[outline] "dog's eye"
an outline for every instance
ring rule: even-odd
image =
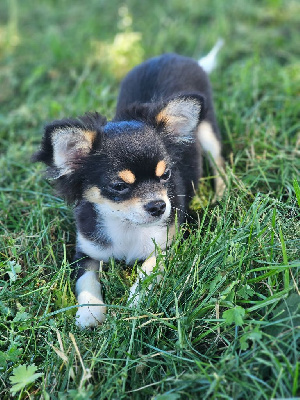
[[[126,194],[129,190],[129,185],[123,182],[114,182],[109,185],[110,192],[111,191],[120,194]]]
[[[160,176],[160,180],[162,183],[167,182],[170,178],[171,174],[171,170],[170,169],[166,169],[166,171]]]

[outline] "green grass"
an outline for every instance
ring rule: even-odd
[[[299,92],[300,78],[299,47],[299,3],[295,0],[230,0],[142,1],[92,0],[88,2],[43,0],[8,0],[0,2],[0,169],[0,398],[89,399],[276,399],[300,397],[300,213]],[[106,322],[93,331],[81,331],[74,326],[76,303],[70,265],[74,248],[75,234],[71,208],[66,206],[43,177],[43,167],[30,163],[30,156],[38,148],[44,122],[65,116],[75,116],[95,109],[109,118],[113,117],[120,79],[130,67],[148,57],[171,50],[195,58],[209,50],[220,36],[227,42],[220,55],[219,66],[211,76],[218,119],[224,138],[229,190],[218,205],[209,205],[211,179],[204,180],[192,206],[200,211],[193,226],[184,226],[161,261],[165,264],[164,279],[143,297],[137,309],[127,308],[127,298],[134,274],[122,264],[113,261],[101,277],[109,310]],[[185,229],[190,232],[188,239],[181,240]]]

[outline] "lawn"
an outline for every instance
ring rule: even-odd
[[[300,3],[295,0],[160,0],[144,1],[92,0],[85,2],[66,0],[3,0],[0,4],[0,331],[0,399],[142,399],[165,400],[194,399],[287,399],[300,397],[300,125],[300,54],[299,39]],[[120,80],[129,69],[146,58],[170,51],[197,58],[208,51],[220,36],[225,40],[218,66],[211,76],[217,115],[224,140],[228,189],[223,199],[217,204],[212,204],[211,176],[204,178],[191,206],[198,211],[193,225],[182,227],[165,255],[161,254],[160,259],[165,266],[163,280],[142,297],[137,309],[128,308],[127,301],[130,284],[134,281],[137,265],[133,270],[113,260],[101,277],[109,310],[106,322],[94,330],[80,330],[75,325],[76,302],[71,267],[75,236],[72,208],[57,197],[50,183],[45,180],[43,166],[31,163],[30,156],[38,149],[44,124],[52,120],[96,110],[109,118],[113,118]]]

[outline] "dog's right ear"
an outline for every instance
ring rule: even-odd
[[[46,126],[41,145],[41,149],[32,156],[33,161],[38,161],[43,162],[50,167],[48,170],[50,177],[55,179],[69,174],[77,169],[81,164],[84,158],[89,155],[97,138],[99,130],[106,122],[106,119],[97,113],[87,114],[77,119],[66,119],[54,121]]]
[[[172,132],[170,136],[177,143],[188,143],[195,140],[194,132],[200,122],[204,118],[205,112],[205,102],[203,96],[196,94],[182,94],[168,100],[156,116],[156,122],[165,126],[168,132]]]

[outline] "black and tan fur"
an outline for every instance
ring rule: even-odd
[[[215,117],[209,81],[206,74],[196,61],[173,54],[167,54],[149,60],[133,69],[122,82],[115,118],[109,122],[96,112],[81,117],[56,121],[46,126],[40,151],[35,154],[35,161],[42,161],[48,165],[48,175],[55,180],[58,192],[69,202],[73,203],[77,229],[76,255],[78,274],[76,289],[79,305],[76,322],[82,328],[96,325],[104,320],[106,310],[101,293],[101,285],[97,278],[100,261],[106,262],[112,257],[130,264],[138,260],[144,261],[139,279],[151,272],[156,263],[155,254],[155,243],[164,249],[175,232],[175,220],[181,223],[186,219],[189,204],[202,172],[202,152],[209,152],[216,177],[216,194],[221,196],[225,186],[219,173],[222,169],[221,140]],[[131,290],[130,300],[133,305],[138,297],[138,280]]]

